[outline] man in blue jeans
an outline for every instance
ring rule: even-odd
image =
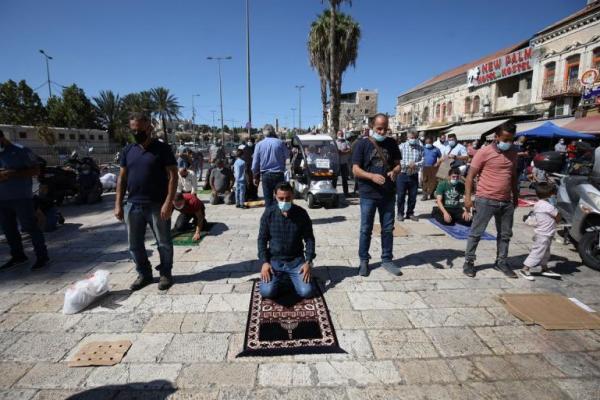
[[[360,266],[359,271],[360,276],[369,276],[369,251],[375,215],[378,211],[381,227],[382,257],[382,267],[394,275],[401,276],[401,271],[393,262],[393,241],[395,194],[395,181],[400,171],[400,165],[401,155],[394,139],[386,136],[388,128],[388,117],[384,114],[377,114],[374,119],[372,129],[368,138],[358,141],[353,151],[353,173],[359,184],[361,219],[359,247]]]
[[[277,185],[274,193],[277,204],[267,208],[261,218],[258,239],[258,248],[259,258],[262,262],[260,290],[261,296],[265,298],[274,298],[279,294],[284,282],[289,279],[298,295],[303,298],[314,296],[314,289],[311,278],[312,261],[315,257],[315,241],[310,218],[304,209],[292,203],[293,195],[293,190],[289,183],[284,182]]]
[[[397,187],[397,217],[399,221],[404,221],[405,216],[414,221],[418,221],[418,219],[414,214],[418,189],[418,174],[423,162],[423,148],[420,144],[415,132],[409,132],[407,136],[407,141],[401,144],[399,148],[401,155],[400,168],[401,166],[401,172],[396,181]],[[405,207],[406,197],[408,197],[407,205],[405,214]]]
[[[35,155],[27,148],[10,142],[0,130],[0,225],[10,248],[11,258],[5,263],[0,266],[0,270],[7,270],[24,264],[29,260],[24,252],[18,220],[22,229],[30,234],[36,257],[36,262],[32,265],[32,270],[38,270],[44,268],[49,262],[44,236],[39,227],[34,212],[32,186],[32,177],[39,174],[39,167]]]
[[[275,131],[272,125],[267,124],[263,129],[263,133],[266,137],[256,145],[252,162],[252,170],[254,177],[254,182],[257,188],[262,178],[263,194],[266,208],[275,204],[273,197],[274,190],[277,185],[284,181],[284,174],[286,165],[286,161],[289,156],[289,152],[284,142],[277,138]]]
[[[152,283],[152,270],[145,248],[146,225],[150,225],[158,244],[160,258],[158,290],[167,290],[172,284],[173,246],[171,235],[171,217],[178,179],[175,158],[169,145],[153,138],[151,134],[152,127],[149,116],[143,113],[132,113],[129,123],[136,143],[126,146],[122,152],[120,173],[117,188],[114,213],[118,220],[126,220],[130,253],[135,263],[138,277],[129,288],[134,292]],[[123,199],[126,190],[128,194],[127,205],[123,208]]]

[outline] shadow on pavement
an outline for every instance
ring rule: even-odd
[[[67,400],[98,400],[113,399],[117,398],[122,399],[142,399],[163,400],[167,398],[177,391],[171,382],[164,380],[155,380],[147,382],[136,382],[124,385],[112,385],[102,386],[87,390],[67,397]]]
[[[346,217],[344,216],[332,216],[334,217],[312,219],[314,220],[312,220],[313,225],[318,225],[334,223],[342,222],[346,221]]]
[[[188,275],[173,275],[175,285],[176,284],[181,284],[197,282],[212,282],[229,278],[242,278],[260,272],[261,265],[259,260],[248,260],[225,265],[217,266],[211,269]]]
[[[393,261],[401,268],[408,266],[419,266],[425,264],[431,264],[435,269],[454,268],[454,260],[460,257],[464,257],[464,251],[452,249],[433,249],[431,250],[423,251],[416,253],[412,253]],[[376,267],[380,267],[378,263]]]
[[[582,263],[562,256],[552,255],[549,262],[555,261],[559,261],[555,266],[554,271],[562,275],[570,275],[581,272],[580,268]],[[523,255],[507,257],[509,267],[513,270],[517,270],[523,268],[523,263],[527,257],[527,254]],[[492,269],[496,266],[493,262],[488,264],[476,265],[477,270],[479,271],[487,269]]]

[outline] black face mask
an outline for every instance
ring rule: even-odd
[[[146,142],[148,135],[145,131],[136,130],[138,131],[134,131],[133,135],[136,143],[139,144]]]

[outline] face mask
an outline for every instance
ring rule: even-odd
[[[456,141],[452,140],[448,142],[449,146],[452,147],[456,146],[457,142],[456,144]]]
[[[381,135],[376,132],[372,130],[370,132],[371,137],[372,137],[378,142],[383,142],[381,141],[385,140],[385,136]]]
[[[283,212],[286,212],[290,210],[292,205],[292,202],[278,201],[278,205],[279,209]]]
[[[424,145],[426,146],[425,147],[429,149],[433,148],[433,145],[429,143]]]
[[[450,179],[450,183],[453,185],[456,185],[458,183],[458,179]]]
[[[418,139],[409,139],[409,144],[413,146],[416,146],[418,143]]]
[[[551,204],[551,205],[556,206],[557,202],[557,198],[556,195],[552,195],[551,197],[546,200]]]
[[[500,151],[506,151],[510,149],[511,147],[511,143],[507,142],[499,142],[498,141],[497,146]]]
[[[146,132],[138,130],[139,131],[135,131],[133,135],[136,143],[139,144],[140,144],[144,143],[147,139],[148,136]]]
[[[252,142],[247,142],[247,146],[251,147],[252,146]]]

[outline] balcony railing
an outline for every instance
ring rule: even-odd
[[[580,81],[575,79],[567,81],[549,82],[545,82],[542,87],[542,99],[550,99],[558,97],[571,97],[580,96],[582,92],[582,87]]]

